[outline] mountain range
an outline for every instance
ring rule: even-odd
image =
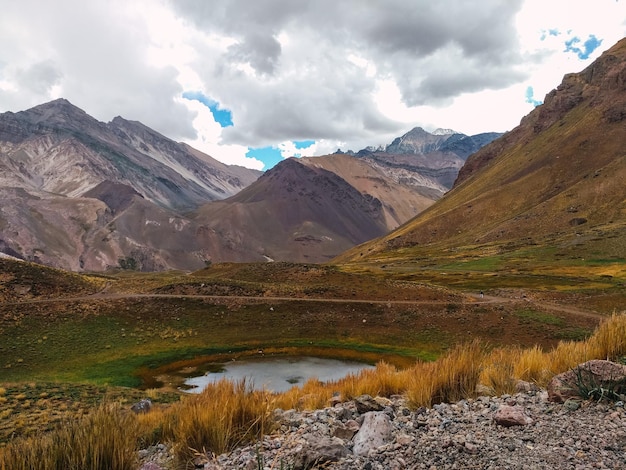
[[[557,265],[565,260],[581,266],[623,261],[626,250],[626,69],[626,39],[623,39],[581,72],[567,74],[560,85],[546,96],[545,101],[522,120],[519,126],[472,155],[460,171],[453,188],[441,199],[397,230],[345,253],[336,262],[351,263],[381,263],[406,262],[410,259],[419,264],[433,258],[449,259],[463,252],[467,259],[491,257],[493,263],[501,262],[504,256],[521,270],[528,259]]]
[[[284,161],[265,173],[222,163],[182,143],[175,142],[141,124],[118,117],[104,124],[62,98],[21,112],[0,114],[0,196],[5,202],[0,209],[0,252],[16,257],[70,270],[101,271],[118,267],[143,270],[196,269],[210,262],[233,261],[326,261],[357,244],[381,236],[420,213],[448,191],[468,156],[500,134],[469,136],[448,131],[427,132],[418,127],[381,148]]]

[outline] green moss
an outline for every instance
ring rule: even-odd
[[[533,322],[542,324],[547,325],[559,326],[563,326],[567,323],[564,320],[558,317],[544,312],[540,312],[532,309],[523,309],[515,312],[515,314],[521,321],[526,322]]]

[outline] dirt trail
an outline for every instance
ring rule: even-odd
[[[521,299],[517,298],[501,297],[484,295],[482,299],[479,295],[472,295],[478,301],[483,301],[483,303],[501,303],[524,302],[542,309],[570,314],[589,318],[599,320],[606,318],[606,316],[595,312],[574,307],[551,303],[540,300],[525,298]]]
[[[282,302],[289,301],[335,303],[369,304],[376,305],[448,305],[451,300],[393,300],[338,298],[325,298],[270,296],[233,296],[181,294],[145,294],[111,293],[106,288],[101,291],[92,295],[47,299],[32,299],[16,302],[7,302],[3,305],[12,305],[61,302],[67,303],[80,301],[134,299],[147,298],[194,299],[219,300],[242,300],[262,302]],[[515,303],[526,303],[540,309],[564,313],[599,320],[607,317],[599,313],[578,308],[525,298],[502,297],[490,295],[469,294],[459,303],[466,304],[492,304]]]

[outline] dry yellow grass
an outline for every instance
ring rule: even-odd
[[[115,404],[105,404],[100,406],[84,419],[65,424],[53,432],[38,438],[31,437],[16,440],[0,450],[0,470],[31,470],[36,468],[47,469],[122,470],[134,470],[137,464],[137,430],[135,418]]]
[[[197,453],[208,453],[219,454],[230,450],[236,446],[259,437],[270,430],[271,421],[269,416],[274,408],[269,392],[255,391],[249,382],[243,380],[235,383],[227,380],[222,380],[208,386],[201,394],[188,397],[173,406],[164,413],[163,433],[165,438],[171,439],[175,444],[174,450],[181,461],[187,461]]]
[[[626,314],[614,315],[603,322],[591,337],[581,342],[563,342],[551,351],[543,351],[537,347],[526,349],[514,347],[489,350],[478,341],[456,347],[437,361],[427,363],[417,362],[411,367],[399,370],[387,363],[379,363],[376,368],[327,384],[311,379],[301,387],[278,395],[263,391],[256,391],[245,381],[235,383],[224,380],[208,386],[202,394],[187,397],[170,407],[156,407],[149,414],[137,415],[123,411],[119,405],[103,404],[82,420],[70,423],[40,438],[17,439],[0,450],[0,470],[24,470],[32,468],[67,468],[123,470],[133,468],[138,447],[164,441],[172,443],[180,464],[187,465],[198,453],[219,454],[271,431],[271,411],[277,408],[319,408],[327,405],[333,394],[339,394],[344,401],[362,394],[386,396],[404,393],[412,407],[429,406],[441,402],[453,402],[474,396],[478,384],[489,386],[498,394],[512,392],[517,379],[525,380],[544,386],[551,377],[590,359],[620,359],[626,355]]]

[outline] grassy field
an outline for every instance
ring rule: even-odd
[[[497,254],[481,259],[454,254],[438,261],[415,259],[346,267],[281,263],[216,265],[195,273],[110,273],[105,276],[80,276],[20,263],[3,264],[0,284],[0,419],[0,447],[10,441],[12,450],[18,437],[28,438],[43,430],[54,433],[61,422],[98,418],[98,408],[110,403],[127,408],[141,397],[150,396],[162,414],[153,414],[155,422],[140,424],[142,439],[172,439],[185,443],[192,433],[171,415],[187,412],[177,387],[189,373],[197,373],[210,364],[256,354],[260,348],[267,355],[308,355],[359,360],[379,365],[375,370],[331,386],[347,397],[363,393],[378,394],[404,393],[416,404],[429,404],[442,393],[453,395],[467,392],[449,389],[460,377],[439,378],[429,365],[448,360],[447,369],[474,377],[462,387],[470,387],[476,380],[475,364],[464,365],[464,347],[483,362],[480,380],[501,391],[512,384],[498,373],[526,364],[515,376],[543,384],[548,373],[560,370],[572,361],[606,352],[561,350],[557,358],[548,355],[567,344],[584,345],[602,322],[625,306],[623,263],[619,260],[593,260],[586,264],[540,265],[511,271],[511,259]],[[313,381],[280,397],[262,398],[262,403],[285,407],[322,407],[330,397],[331,389]],[[230,404],[233,395],[256,404],[253,391],[222,390]],[[506,368],[490,366],[494,360],[511,364]],[[124,413],[117,409],[113,414],[126,424]],[[181,460],[189,457],[187,448],[180,448]],[[230,437],[222,437],[221,446],[227,448]],[[534,357],[543,357],[541,364],[531,364]],[[415,383],[415,374],[422,374],[423,382]],[[92,422],[80,426],[87,430]]]
[[[315,350],[317,355],[341,357],[360,355],[369,362],[384,359],[397,365],[416,360],[433,360],[455,344],[478,338],[488,344],[553,347],[562,339],[585,339],[603,318],[626,304],[622,276],[607,278],[588,270],[586,279],[577,272],[543,273],[540,267],[524,274],[497,270],[506,260],[496,257],[473,260],[448,258],[433,266],[415,267],[421,260],[349,271],[338,267],[284,263],[216,265],[195,273],[140,273],[124,272],[103,276],[82,276],[60,273],[58,288],[52,286],[57,272],[33,266],[30,271],[20,264],[7,270],[0,290],[9,301],[0,305],[0,382],[61,381],[138,387],[158,384],[149,376],[174,362],[182,363],[201,357],[227,360],[259,349],[280,351]],[[579,305],[592,314],[576,314],[567,310],[569,305]],[[611,260],[593,265],[620,273]],[[28,286],[43,283],[47,287],[42,293]],[[490,295],[489,300],[476,298],[480,289]]]

